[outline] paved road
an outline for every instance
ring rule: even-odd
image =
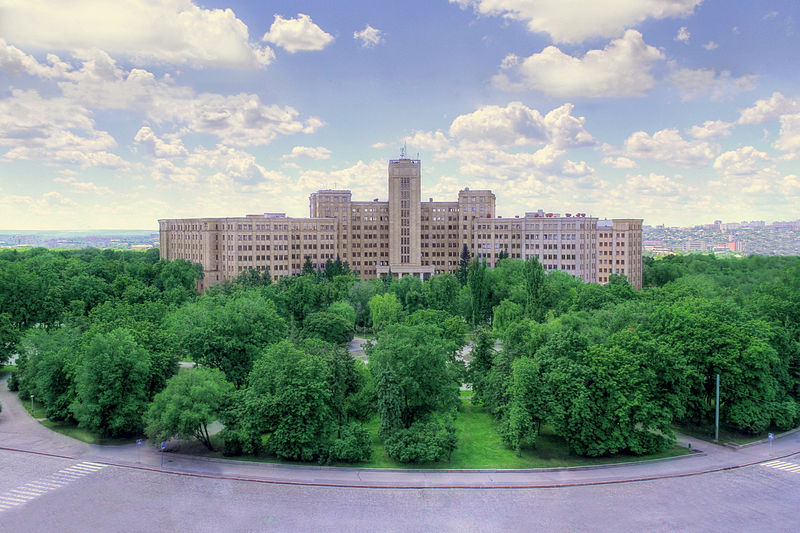
[[[676,460],[602,468],[537,471],[462,472],[428,472],[279,466],[219,460],[205,460],[174,454],[163,454],[166,473],[160,470],[161,454],[148,447],[138,450],[135,445],[109,447],[86,445],[50,431],[29,417],[16,398],[0,382],[0,448],[0,483],[0,529],[9,531],[164,530],[216,531],[227,530],[384,530],[395,531],[450,530],[473,531],[550,529],[557,531],[604,530],[754,530],[795,531],[800,520],[800,455],[788,455],[800,450],[800,437],[796,434],[776,440],[772,455],[787,456],[779,461],[769,461],[767,446],[759,445],[736,451],[695,441],[693,447],[704,449],[705,454]],[[8,447],[57,454],[65,457],[10,451]],[[620,481],[652,476],[678,476],[637,482]],[[496,488],[499,487],[564,485],[560,488]],[[712,469],[726,469],[699,475],[685,475]],[[750,466],[728,469],[742,463],[757,463]],[[476,490],[464,487],[481,487],[493,490]],[[358,485],[384,488],[353,488]]]
[[[54,458],[0,450],[0,529],[17,533],[45,531],[427,531],[724,531],[795,531],[800,520],[800,474],[759,465],[701,476],[634,483],[555,489],[443,490],[363,489],[277,485],[221,479],[206,479],[112,466],[94,470],[86,461]]]

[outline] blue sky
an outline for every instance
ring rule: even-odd
[[[712,221],[781,220],[800,218],[800,92],[797,88],[800,71],[800,5],[791,0],[500,0],[213,2],[132,0],[0,1],[0,229],[154,229],[158,218],[240,215],[276,211],[307,217],[309,193],[323,187],[351,188],[358,199],[386,198],[386,160],[397,157],[403,144],[423,162],[423,196],[449,201],[465,186],[495,190],[499,214],[512,217],[529,211],[584,212],[603,217],[641,217],[649,224],[688,225]]]

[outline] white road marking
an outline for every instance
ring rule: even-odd
[[[772,460],[761,464],[764,466],[789,472],[796,473],[800,473],[800,464],[789,462],[777,460]]]
[[[27,483],[18,488],[11,489],[4,493],[0,494],[0,513],[14,508],[49,492],[57,489],[85,476],[103,470],[107,465],[91,462],[81,462],[60,470],[42,479]]]

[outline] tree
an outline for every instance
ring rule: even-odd
[[[468,248],[466,243],[464,243],[462,249],[460,256],[459,266],[456,272],[456,277],[462,286],[466,285],[468,281],[468,271],[471,259],[471,255]]]
[[[486,281],[486,262],[476,259],[470,263],[468,273],[468,285],[472,298],[472,311],[471,316],[473,326],[483,322],[486,313],[488,300],[488,287]]]
[[[0,365],[4,365],[15,351],[15,348],[18,341],[20,333],[18,328],[12,323],[12,316],[8,313],[0,313]]]
[[[524,267],[525,293],[526,297],[525,304],[525,311],[529,317],[540,322],[543,315],[542,302],[543,296],[542,294],[545,276],[543,267],[536,256],[530,256],[525,260]]]
[[[369,308],[374,331],[378,332],[391,324],[395,324],[401,321],[403,316],[403,307],[394,293],[387,293],[382,295],[378,294],[369,299]]]
[[[500,335],[504,333],[507,327],[523,318],[523,307],[511,300],[505,299],[498,305],[494,307],[493,314],[494,314],[493,325],[494,330]]]
[[[186,439],[195,438],[205,445],[209,450],[213,449],[208,430],[208,425],[219,419],[223,408],[233,390],[232,384],[225,380],[224,373],[217,369],[201,367],[197,367],[188,372],[178,374],[168,380],[166,388],[156,395],[146,415],[146,434],[153,444],[175,438]]]
[[[511,381],[509,391],[511,400],[505,426],[504,439],[520,456],[522,445],[534,445],[542,422],[546,419],[549,413],[550,400],[546,385],[542,378],[542,370],[538,362],[532,359],[524,357],[515,360],[512,365]]]
[[[87,342],[82,361],[77,373],[76,398],[72,405],[72,411],[80,426],[99,432],[104,436],[117,437],[138,434],[142,428],[142,418],[147,406],[147,390],[149,375],[147,352],[137,344],[129,331],[121,328],[108,333],[93,335]]]
[[[245,291],[228,297],[219,296],[215,297],[204,296],[193,303],[186,304],[167,317],[165,323],[174,340],[176,350],[189,360],[208,366],[221,369],[229,380],[237,386],[243,385],[252,367],[252,362],[263,348],[286,337],[286,322],[278,316],[274,303],[254,291]]]
[[[425,300],[428,308],[445,311],[452,315],[459,314],[458,303],[458,297],[461,286],[457,278],[450,273],[445,273],[434,276],[424,285],[425,295]]]
[[[352,323],[339,315],[327,312],[310,313],[303,322],[303,334],[308,337],[317,338],[333,344],[340,345],[350,342],[353,338],[354,334]]]
[[[262,286],[269,286],[272,282],[270,274],[269,266],[268,264],[263,272],[259,272],[257,269],[249,268],[241,272],[236,278],[235,283],[236,283],[246,288],[250,288]]]
[[[413,422],[437,410],[448,411],[458,406],[458,390],[460,382],[448,355],[454,351],[454,344],[443,339],[435,327],[428,325],[406,326],[408,325],[388,325],[379,336],[378,341],[370,360],[370,366],[378,379],[377,390],[379,401],[388,394],[383,387],[393,379],[398,386],[398,400],[391,402],[399,404],[401,424],[407,429]]]
[[[475,396],[479,401],[483,402],[486,397],[484,382],[488,376],[493,364],[494,356],[494,346],[495,340],[491,333],[486,327],[476,328],[474,344],[471,353],[472,359],[469,364],[468,369],[468,379],[472,386]]]
[[[255,363],[249,378],[246,399],[245,425],[249,432],[261,436],[269,450],[284,459],[310,461],[325,450],[333,428],[333,421],[330,407],[329,368],[324,359],[299,349],[286,340],[265,349],[264,353]]]
[[[29,329],[22,337],[19,344],[19,357],[17,361],[17,371],[14,376],[16,385],[22,399],[34,395],[45,408],[47,417],[56,421],[73,419],[70,407],[75,398],[75,385],[74,381],[75,368],[79,357],[81,336],[78,330],[68,327],[63,327],[48,331],[40,328]]]
[[[381,279],[374,279],[372,280],[360,280],[355,282],[349,290],[348,296],[349,302],[354,308],[356,315],[356,325],[362,327],[369,327],[371,318],[369,303],[370,299],[375,295],[384,292],[384,287]]]
[[[332,303],[328,307],[327,312],[337,315],[345,319],[350,325],[352,329],[355,326],[356,318],[355,308],[346,301],[341,300]]]
[[[301,275],[305,276],[306,275],[315,275],[316,273],[309,257],[307,256],[304,263],[301,271]]]

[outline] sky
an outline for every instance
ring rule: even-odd
[[[399,157],[403,145],[410,157],[422,159],[422,199],[454,200],[462,187],[493,189],[497,197],[497,215],[512,216],[538,210],[613,218],[644,218],[645,224],[682,226],[719,221],[800,219],[800,4],[795,0],[535,0],[278,1],[104,0],[0,0],[0,230],[156,229],[158,218],[237,216],[274,211],[308,217],[308,194],[322,188],[352,189],[354,200],[386,199],[387,161]]]

